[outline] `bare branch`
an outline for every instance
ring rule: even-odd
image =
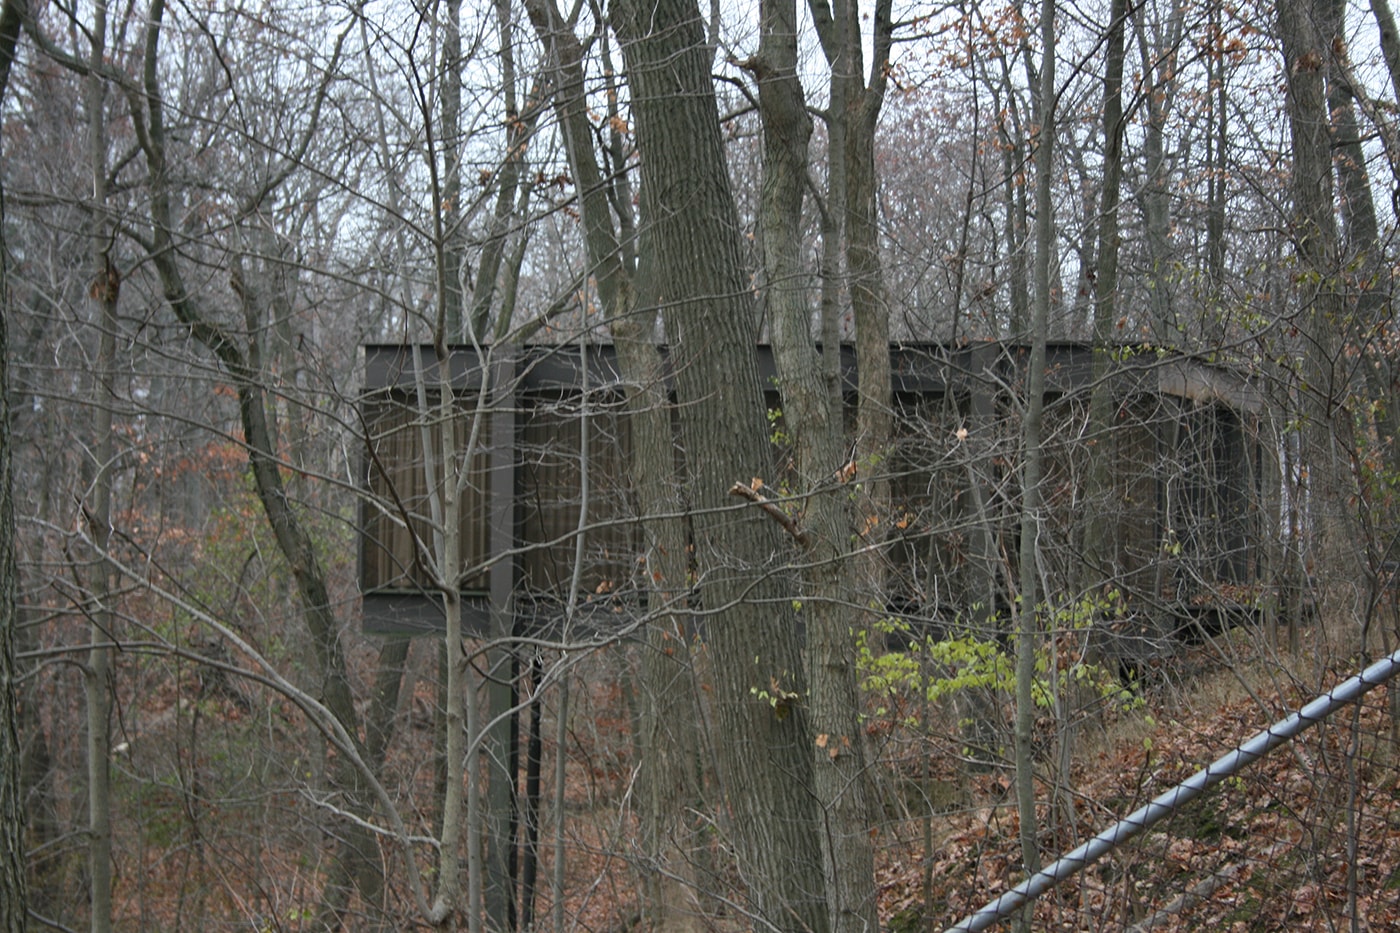
[[[809,534],[798,525],[796,519],[784,512],[780,506],[760,493],[756,487],[738,481],[730,488],[730,494],[746,499],[755,504],[778,523],[794,540],[804,548],[810,547],[812,542]]]

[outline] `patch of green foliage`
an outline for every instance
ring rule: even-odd
[[[1015,643],[1004,646],[999,639],[976,633],[998,629],[996,614],[974,628],[958,617],[951,630],[959,634],[914,636],[913,625],[904,618],[890,616],[857,633],[859,671],[864,689],[877,696],[922,696],[932,703],[968,690],[981,689],[1012,696],[1015,690]],[[1038,708],[1051,709],[1055,697],[1071,686],[1086,688],[1120,710],[1141,707],[1142,699],[1118,680],[1111,669],[1087,656],[1085,649],[1090,625],[1112,613],[1120,600],[1115,592],[1100,595],[1091,595],[1061,607],[1037,606],[1036,614],[1043,634],[1037,644],[1032,695]],[[894,635],[907,646],[902,650],[886,650],[885,645]]]

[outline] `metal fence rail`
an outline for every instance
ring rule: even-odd
[[[1262,731],[1244,743],[1059,859],[948,929],[947,933],[982,931],[1007,918],[1044,893],[1179,810],[1217,784],[1239,773],[1275,748],[1311,729],[1340,709],[1358,701],[1365,694],[1400,673],[1400,648],[1395,652],[1302,707],[1299,711]]]

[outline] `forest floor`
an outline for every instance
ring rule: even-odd
[[[1039,899],[1031,928],[1060,931],[1260,931],[1400,929],[1400,756],[1396,752],[1392,703],[1400,702],[1399,683],[1376,691],[1218,786]],[[1252,633],[1240,630],[1184,652],[1150,676],[1135,709],[1089,715],[1078,724],[1069,779],[1057,780],[1049,761],[1053,744],[1049,721],[1041,722],[1046,762],[1039,787],[1040,851],[1048,864],[1360,670],[1363,662],[1317,632],[1304,632],[1302,650],[1292,656]],[[892,714],[867,720],[883,814],[871,831],[876,843],[880,925],[891,933],[935,933],[952,926],[1022,880],[1019,829],[1009,771],[971,769],[953,729]],[[635,820],[629,813],[626,701],[616,681],[595,679],[575,710],[570,773],[566,914],[572,929],[608,933],[639,929]],[[750,928],[720,902],[697,896],[694,930],[730,931]],[[732,890],[737,882],[722,845],[710,854],[711,890]]]
[[[1274,752],[1040,898],[1034,911],[1035,930],[1400,930],[1400,759],[1395,745],[1399,684],[1381,688]],[[252,793],[243,750],[275,731],[288,748],[308,742],[291,709],[245,715],[247,704],[224,698],[190,705],[169,689],[144,695],[150,716],[119,770],[129,812],[118,824],[118,850],[138,858],[141,869],[120,872],[117,895],[123,929],[189,929],[189,917],[248,917],[281,917],[275,928],[303,929],[322,878],[307,854],[320,848],[305,836],[306,795],[291,792],[311,763],[296,755],[277,761],[266,792]],[[1077,846],[1358,671],[1363,661],[1343,640],[1305,631],[1302,649],[1293,655],[1239,630],[1184,652],[1148,675],[1134,708],[1096,711],[1078,719],[1068,775],[1055,773],[1055,732],[1048,717],[1041,724],[1040,849],[1045,863]],[[881,808],[870,829],[876,846],[881,925],[891,933],[944,931],[1024,878],[1010,772],[967,765],[952,716],[909,716],[908,708],[866,718]],[[636,821],[629,665],[602,651],[587,662],[571,697],[564,827],[566,928],[581,933],[629,933],[638,928],[639,880],[644,872]],[[431,793],[431,685],[421,679],[409,721],[388,767],[427,800]],[[705,846],[696,892],[741,891],[724,825],[696,816]],[[730,900],[697,894],[693,931],[749,929]],[[552,927],[549,895],[555,839],[553,814],[543,813],[536,924]],[[544,717],[545,761],[554,757],[552,708]],[[417,815],[426,832],[432,814]],[[402,882],[391,864],[391,887]]]
[[[1375,691],[1294,742],[1288,743],[1039,899],[1032,928],[1039,930],[1400,930],[1400,764],[1396,754],[1394,709],[1399,683]],[[1039,798],[1058,802],[1040,809],[1041,850],[1045,863],[1081,844],[1362,668],[1357,656],[1330,657],[1319,632],[1307,632],[1301,653],[1291,657],[1246,632],[1219,638],[1186,653],[1143,692],[1143,706],[1084,724],[1068,781],[1043,780]],[[1007,773],[969,774],[951,748],[929,760],[938,763],[931,786],[960,787],[955,804],[932,819],[930,857],[925,857],[921,827],[900,826],[904,839],[882,846],[879,873],[882,923],[893,932],[946,929],[1022,880],[1019,827]]]

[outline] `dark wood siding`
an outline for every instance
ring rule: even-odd
[[[573,574],[583,500],[582,493],[582,444],[585,417],[577,398],[536,397],[528,403],[523,414],[517,477],[520,540],[525,549],[520,565],[523,592],[533,599],[564,600]],[[588,595],[618,594],[630,588],[640,548],[640,533],[626,465],[631,436],[626,417],[613,405],[591,406],[587,414],[589,486],[579,583],[581,592]]]
[[[436,491],[441,494],[445,480],[439,456],[444,427],[439,417],[421,415],[416,404],[400,394],[385,394],[363,404],[369,440],[365,466],[368,495],[362,508],[363,542],[361,552],[362,587],[366,592],[417,591],[429,586],[431,578],[423,562],[433,560],[433,520],[428,476],[432,474]],[[460,517],[462,532],[463,591],[484,591],[487,585],[485,571],[476,571],[489,557],[489,534],[487,486],[489,458],[485,442],[487,435],[484,425],[478,436],[466,484],[460,491]],[[466,458],[471,431],[472,412],[461,406],[460,415],[451,425],[453,447],[459,458]]]
[[[1263,541],[1277,528],[1277,467],[1270,441],[1258,438],[1259,403],[1237,373],[1182,358],[1133,357],[1114,377],[1114,423],[1102,437],[1088,436],[1088,350],[1062,346],[1047,397],[1048,489],[1042,530],[1044,570],[1062,591],[1076,584],[1086,508],[1108,511],[1115,584],[1128,596],[1157,602],[1188,597],[1196,584],[1256,581],[1263,568]],[[570,593],[582,511],[584,522],[578,596],[609,613],[637,605],[642,539],[628,469],[631,439],[609,347],[590,347],[587,406],[581,401],[582,368],[577,350],[545,347],[502,361],[491,394],[500,410],[485,413],[460,503],[464,551],[458,579],[477,603],[549,623]],[[1021,356],[1016,349],[989,345],[949,351],[935,347],[892,348],[896,386],[895,436],[883,462],[859,465],[860,475],[848,494],[856,498],[862,477],[883,472],[891,479],[891,510],[878,518],[886,542],[890,606],[944,619],[985,616],[1010,606],[1018,530]],[[361,590],[374,599],[415,599],[432,589],[417,543],[432,547],[429,476],[442,483],[441,469],[431,469],[444,427],[419,415],[413,382],[431,369],[427,356],[399,348],[367,349],[368,392],[362,405],[370,435],[364,475],[369,494],[362,509]],[[453,386],[464,398],[452,430],[454,448],[464,457],[483,377],[480,365],[453,357]],[[776,468],[735,466],[730,482],[759,474],[772,489],[808,489],[786,472],[780,402],[770,389]],[[1095,502],[1085,501],[1088,464],[1104,457],[1110,462],[1114,485]],[[583,501],[581,447],[587,417],[590,490]],[[485,564],[493,560],[502,592],[490,591]],[[687,464],[677,445],[676,475],[684,484]]]

